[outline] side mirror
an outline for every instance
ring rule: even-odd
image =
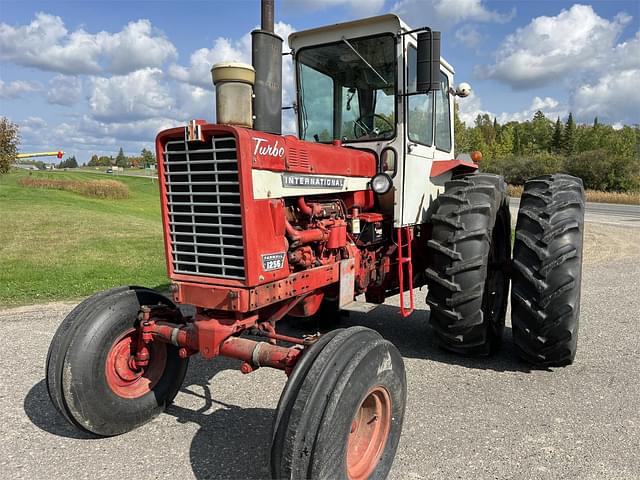
[[[441,33],[433,31],[426,31],[418,34],[417,39],[417,91],[423,93],[431,91],[440,90],[440,83],[439,79],[440,71],[440,47]]]
[[[393,147],[387,147],[381,152],[380,159],[380,171],[388,174],[392,175],[396,172],[397,154]]]

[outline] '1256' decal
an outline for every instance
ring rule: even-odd
[[[265,272],[272,271],[280,269],[284,267],[284,263],[285,253],[284,252],[280,253],[263,254],[262,257],[263,269]]]

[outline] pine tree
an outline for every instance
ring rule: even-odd
[[[124,154],[122,147],[121,147],[118,154],[116,158],[116,166],[124,168],[128,166],[128,160],[126,156]]]
[[[563,142],[563,127],[559,115],[555,124],[552,140],[552,145],[553,151],[557,153],[561,151]]]
[[[576,126],[571,112],[570,112],[565,126],[563,138],[563,150],[566,154],[570,155],[575,153],[576,147]]]

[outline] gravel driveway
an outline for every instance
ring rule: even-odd
[[[419,309],[412,317],[402,320],[391,305],[384,305],[367,316],[354,314],[344,324],[363,324],[378,330],[399,347],[406,360],[409,396],[402,439],[390,478],[398,479],[501,478],[532,478],[621,479],[640,478],[640,267],[640,260],[634,248],[603,255],[601,247],[612,232],[588,228],[587,261],[584,268],[581,332],[575,365],[552,371],[531,371],[513,358],[509,327],[502,352],[491,359],[465,359],[438,350],[428,326],[423,292],[418,292]],[[3,373],[0,385],[0,471],[4,478],[90,479],[155,478],[241,479],[268,478],[268,450],[272,417],[285,377],[281,372],[262,369],[246,377],[237,370],[238,362],[222,359],[206,363],[194,357],[184,387],[166,414],[132,433],[109,439],[87,439],[70,427],[57,414],[48,400],[44,378],[44,358],[53,333],[73,304],[57,303],[44,306],[21,307],[0,312],[5,339],[0,346],[0,369]],[[289,325],[289,332],[301,333]]]

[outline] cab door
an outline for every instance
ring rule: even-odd
[[[404,106],[405,146],[403,176],[401,225],[408,225],[422,223],[423,212],[427,209],[430,202],[429,194],[430,188],[430,171],[435,152],[433,120],[434,116],[434,92],[424,93],[416,93],[416,78],[417,50],[415,46],[410,43],[406,46],[405,85]]]

